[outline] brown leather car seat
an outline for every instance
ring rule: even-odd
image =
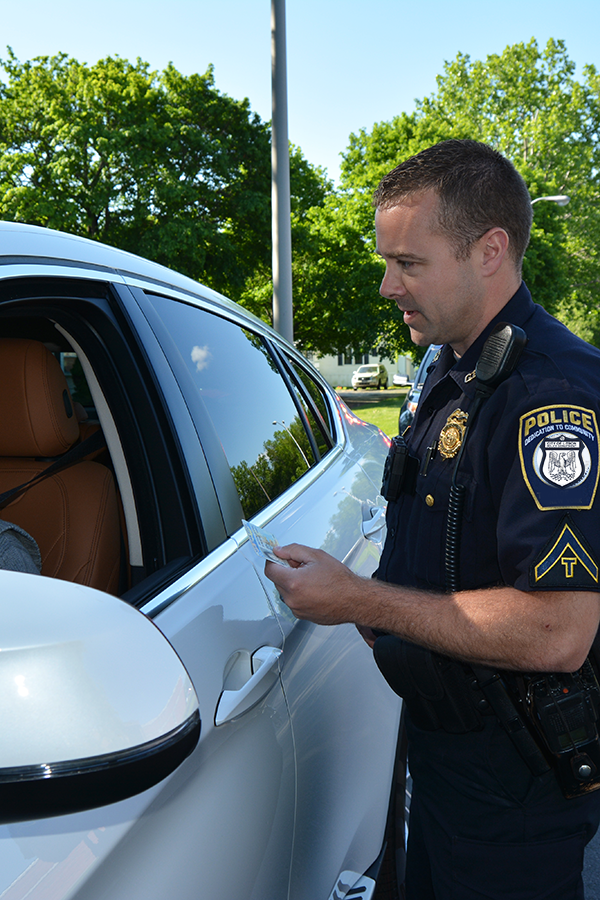
[[[37,540],[42,559],[42,574],[90,586],[113,593],[118,591],[120,560],[120,536],[118,502],[113,475],[104,465],[85,459],[31,486],[0,510],[0,517],[21,526]],[[33,339],[0,339],[0,494],[24,483],[45,469],[79,440],[79,424],[73,408],[66,379],[58,362],[42,343]]]

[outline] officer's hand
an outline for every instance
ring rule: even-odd
[[[330,625],[354,621],[352,609],[352,598],[356,591],[356,583],[362,581],[359,576],[354,575],[345,565],[323,551],[296,544],[275,548],[274,553],[290,563],[291,569],[269,561],[265,566],[265,575],[273,581],[284,601],[298,618],[309,620],[318,624]]]
[[[378,635],[375,634],[372,629],[367,626],[356,625],[356,627],[361,636],[365,641],[372,650]]]

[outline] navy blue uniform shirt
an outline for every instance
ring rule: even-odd
[[[414,496],[404,494],[387,506],[388,535],[376,577],[387,582],[439,591],[445,586],[444,556],[449,495],[461,430],[473,405],[476,388],[474,370],[486,338],[497,322],[508,322],[522,327],[529,339],[514,372],[484,401],[470,426],[456,480],[466,488],[461,535],[460,572],[461,590],[506,585],[522,590],[599,590],[600,504],[595,504],[599,475],[600,351],[581,340],[533,301],[524,283],[467,352],[457,361],[450,346],[444,346],[426,381],[412,427],[407,436],[410,454],[422,463],[429,447],[437,447],[425,471],[417,476]]]

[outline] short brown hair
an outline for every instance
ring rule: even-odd
[[[424,150],[400,164],[383,178],[374,194],[373,205],[378,209],[392,208],[408,197],[420,192],[431,190],[437,194],[440,202],[439,227],[454,246],[457,258],[464,259],[468,257],[474,244],[492,227],[502,227],[509,235],[509,254],[519,272],[529,240],[532,217],[531,200],[524,180],[509,160],[488,145],[472,140],[451,139],[437,144]]]

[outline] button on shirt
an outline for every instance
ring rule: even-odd
[[[476,389],[474,371],[484,343],[496,323],[505,321],[522,327],[529,339],[514,372],[484,401],[470,424],[456,479],[466,489],[461,529],[460,570],[461,590],[507,585],[523,590],[597,590],[599,581],[600,539],[600,505],[594,503],[598,486],[600,402],[600,351],[582,341],[532,300],[524,283],[460,360],[446,344],[428,375],[408,438],[409,452],[422,463],[414,492],[388,504],[388,534],[377,576],[380,580],[437,591],[444,590],[446,529],[449,497],[457,456],[444,457],[440,451],[441,436],[452,452],[461,442],[461,425],[473,408]],[[425,465],[424,460],[432,445],[436,450]]]

